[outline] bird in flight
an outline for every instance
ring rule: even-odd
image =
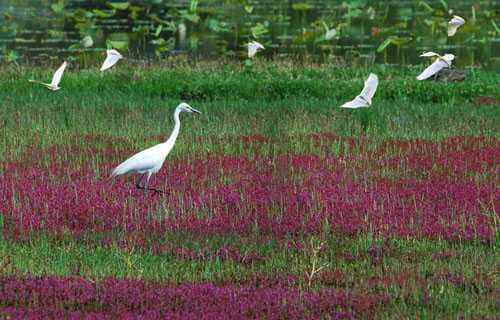
[[[265,49],[263,45],[255,41],[253,41],[248,44],[248,56],[249,58],[253,58],[258,51],[261,50]]]
[[[431,51],[429,52],[424,52],[419,56],[422,57],[443,57],[437,53]]]
[[[119,60],[124,58],[118,51],[114,49],[109,49],[111,50],[106,50],[106,54],[107,54],[106,58],[103,64],[100,69],[100,71],[104,71],[110,68],[118,62]]]
[[[424,57],[436,57],[437,59],[422,72],[417,78],[419,80],[424,80],[429,78],[437,73],[444,68],[450,68],[451,64],[455,57],[453,54],[446,54],[443,56],[433,52],[426,52],[419,56]]]
[[[350,101],[345,103],[339,107],[344,108],[350,108],[352,109],[371,106],[372,99],[377,89],[378,83],[378,78],[376,74],[371,73],[367,79],[364,83],[364,87],[360,94]]]
[[[151,175],[158,172],[161,168],[167,156],[173,148],[180,131],[180,122],[179,115],[181,112],[198,113],[202,113],[186,103],[182,102],[176,108],[174,112],[174,119],[175,123],[174,128],[169,138],[164,142],[153,146],[134,155],[119,165],[112,171],[111,176],[112,177],[132,172],[140,173],[141,175],[136,184],[136,188],[162,193],[163,191],[153,188],[149,188],[148,186]],[[144,185],[140,184],[146,175],[146,181]]]
[[[459,27],[465,24],[465,20],[462,17],[458,16],[455,15],[448,23],[448,35],[449,37],[454,36],[456,32]]]
[[[36,80],[28,80],[31,82],[41,84],[45,86],[49,89],[53,91],[59,90],[60,89],[59,84],[61,80],[62,76],[67,65],[67,61],[64,61],[62,65],[57,69],[53,76],[52,80],[50,84],[41,82]]]

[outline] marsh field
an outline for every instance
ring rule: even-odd
[[[493,319],[498,316],[499,182],[499,105],[478,97],[498,97],[499,73],[472,70],[465,82],[415,81],[420,67],[353,67],[312,63],[256,61],[250,69],[237,62],[191,63],[178,59],[139,68],[126,62],[104,75],[94,70],[68,70],[57,93],[27,82],[27,78],[51,78],[51,68],[5,67],[0,74],[0,156],[0,314],[7,319],[70,317],[79,318],[258,318],[262,319],[441,318]],[[187,101],[203,114],[182,114],[181,133],[162,170],[151,179],[154,186],[166,190],[165,194],[146,193],[134,187],[135,176],[109,177],[111,169],[131,155],[167,138],[173,125],[172,111],[180,101]],[[379,74],[380,84],[372,107],[354,110],[337,108],[358,93],[369,71]]]
[[[0,319],[497,319],[500,312],[500,188],[499,2],[491,0],[427,1],[158,0],[128,1],[62,0],[1,0],[0,5]],[[112,169],[137,152],[166,140],[174,126],[173,111],[180,102],[187,102],[202,113],[181,113],[180,135],[160,171],[151,178],[151,186],[165,192],[146,192],[135,187],[138,174],[110,177]],[[451,71],[464,71],[464,81],[415,80],[430,61],[418,56],[424,51],[455,54]],[[370,72],[379,76],[378,88],[370,108],[340,109],[340,105],[359,94]],[[57,92],[27,80],[49,81],[64,59],[69,62]],[[107,47],[118,50],[127,57],[108,70],[99,72]],[[447,35],[448,20],[456,13],[467,21],[452,38]],[[247,58],[246,43],[257,39],[266,47],[252,59]]]

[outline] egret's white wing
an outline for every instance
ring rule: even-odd
[[[50,86],[51,85],[37,80],[30,79],[29,82],[36,83],[46,86]]]
[[[123,56],[117,51],[113,49],[111,50],[107,50],[107,56],[101,68],[100,67],[100,71],[105,71],[105,70],[110,68],[118,62]]]
[[[344,108],[352,108],[352,109],[364,107],[368,107],[369,106],[368,102],[364,100],[359,96],[357,96],[357,97],[350,101],[345,103],[339,107]]]
[[[449,67],[451,62],[449,63],[443,59],[438,59],[430,65],[418,76],[417,77],[418,80],[424,80],[434,75],[442,69],[444,68],[448,68]]]
[[[115,64],[117,63],[120,58],[121,57],[113,56],[107,56],[103,64],[100,69],[100,71],[104,71],[110,68]]]
[[[465,24],[465,20],[462,18],[458,16],[454,16],[448,23],[448,36],[454,36],[458,28],[464,24]]]
[[[248,44],[248,57],[251,58],[257,53],[258,49],[264,49],[264,46],[261,44],[255,41],[253,41]]]
[[[174,146],[165,146],[165,143],[161,143],[156,145],[142,151],[132,156],[119,165],[112,171],[111,176],[121,175],[132,171],[142,173],[146,171],[161,167],[165,158],[172,148]]]
[[[155,166],[155,162],[150,151],[151,148],[142,151],[134,155],[123,162],[119,165],[112,171],[111,176],[119,175],[127,173],[132,171],[141,172],[146,171],[151,169]]]
[[[373,97],[377,89],[378,83],[378,78],[376,74],[371,73],[367,79],[364,83],[364,87],[359,96],[370,104]]]
[[[421,54],[420,57],[441,57],[440,55],[434,52],[425,52]]]
[[[65,60],[62,65],[58,68],[54,74],[52,79],[51,86],[56,87],[58,87],[65,69],[67,65],[67,63]]]

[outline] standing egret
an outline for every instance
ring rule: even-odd
[[[255,41],[251,41],[253,42],[248,43],[248,56],[249,58],[253,58],[258,51],[258,50],[262,50],[265,49],[263,45]]]
[[[41,84],[45,86],[49,89],[53,91],[59,90],[60,89],[59,84],[61,80],[62,76],[67,65],[67,61],[64,61],[62,65],[57,69],[53,76],[52,80],[50,84],[45,83],[35,80],[28,80],[31,82],[37,83]]]
[[[101,68],[100,67],[100,71],[104,71],[110,68],[118,62],[119,60],[124,58],[118,51],[114,49],[109,49],[111,50],[106,50],[106,54],[107,54],[106,58]]]
[[[432,52],[428,52],[421,55],[423,57],[428,57],[435,56],[438,58],[430,65],[418,76],[417,77],[418,80],[424,80],[436,74],[441,70],[444,68],[448,68],[451,67],[451,64],[455,57],[453,54],[446,54],[443,56],[440,55]]]
[[[377,89],[378,83],[378,78],[376,74],[371,73],[367,79],[364,83],[364,87],[360,94],[350,101],[343,104],[340,108],[352,108],[352,109],[371,106],[372,99]]]
[[[465,24],[465,20],[462,17],[458,16],[455,15],[448,23],[448,35],[449,37],[454,36],[456,32],[459,27]]]
[[[161,168],[166,157],[172,149],[179,133],[180,125],[179,114],[182,112],[192,112],[201,113],[201,112],[193,108],[186,103],[182,102],[177,106],[174,112],[174,119],[175,123],[174,128],[169,138],[163,143],[158,144],[140,152],[134,155],[116,167],[111,173],[111,177],[132,172],[137,172],[141,174],[140,178],[136,183],[136,187],[139,189],[149,190],[159,192],[163,192],[160,190],[152,188],[148,188],[149,180],[152,174],[158,172]],[[144,187],[140,184],[146,174],[148,175]]]

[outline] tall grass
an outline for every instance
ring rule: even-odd
[[[372,108],[364,110],[342,110],[337,106],[359,94],[369,70],[326,65],[293,67],[263,63],[249,71],[236,65],[222,65],[216,64],[173,67],[155,66],[145,69],[130,65],[119,65],[116,70],[102,74],[95,70],[69,70],[63,78],[61,90],[55,93],[28,82],[29,78],[50,79],[52,73],[44,69],[4,69],[0,78],[2,137],[0,144],[1,158],[25,150],[28,145],[48,145],[64,143],[71,134],[103,134],[132,139],[132,143],[147,136],[166,135],[171,127],[171,112],[179,101],[186,101],[204,111],[204,116],[183,121],[183,135],[188,142],[195,136],[222,136],[237,133],[282,137],[296,134],[329,131],[341,135],[358,136],[364,133],[381,138],[393,137],[434,139],[454,135],[499,135],[496,124],[500,116],[496,105],[474,105],[474,97],[486,95],[497,95],[498,74],[472,70],[466,81],[461,83],[418,82],[414,79],[418,71],[415,67],[392,69],[377,67],[370,71],[378,73],[381,80]]]

